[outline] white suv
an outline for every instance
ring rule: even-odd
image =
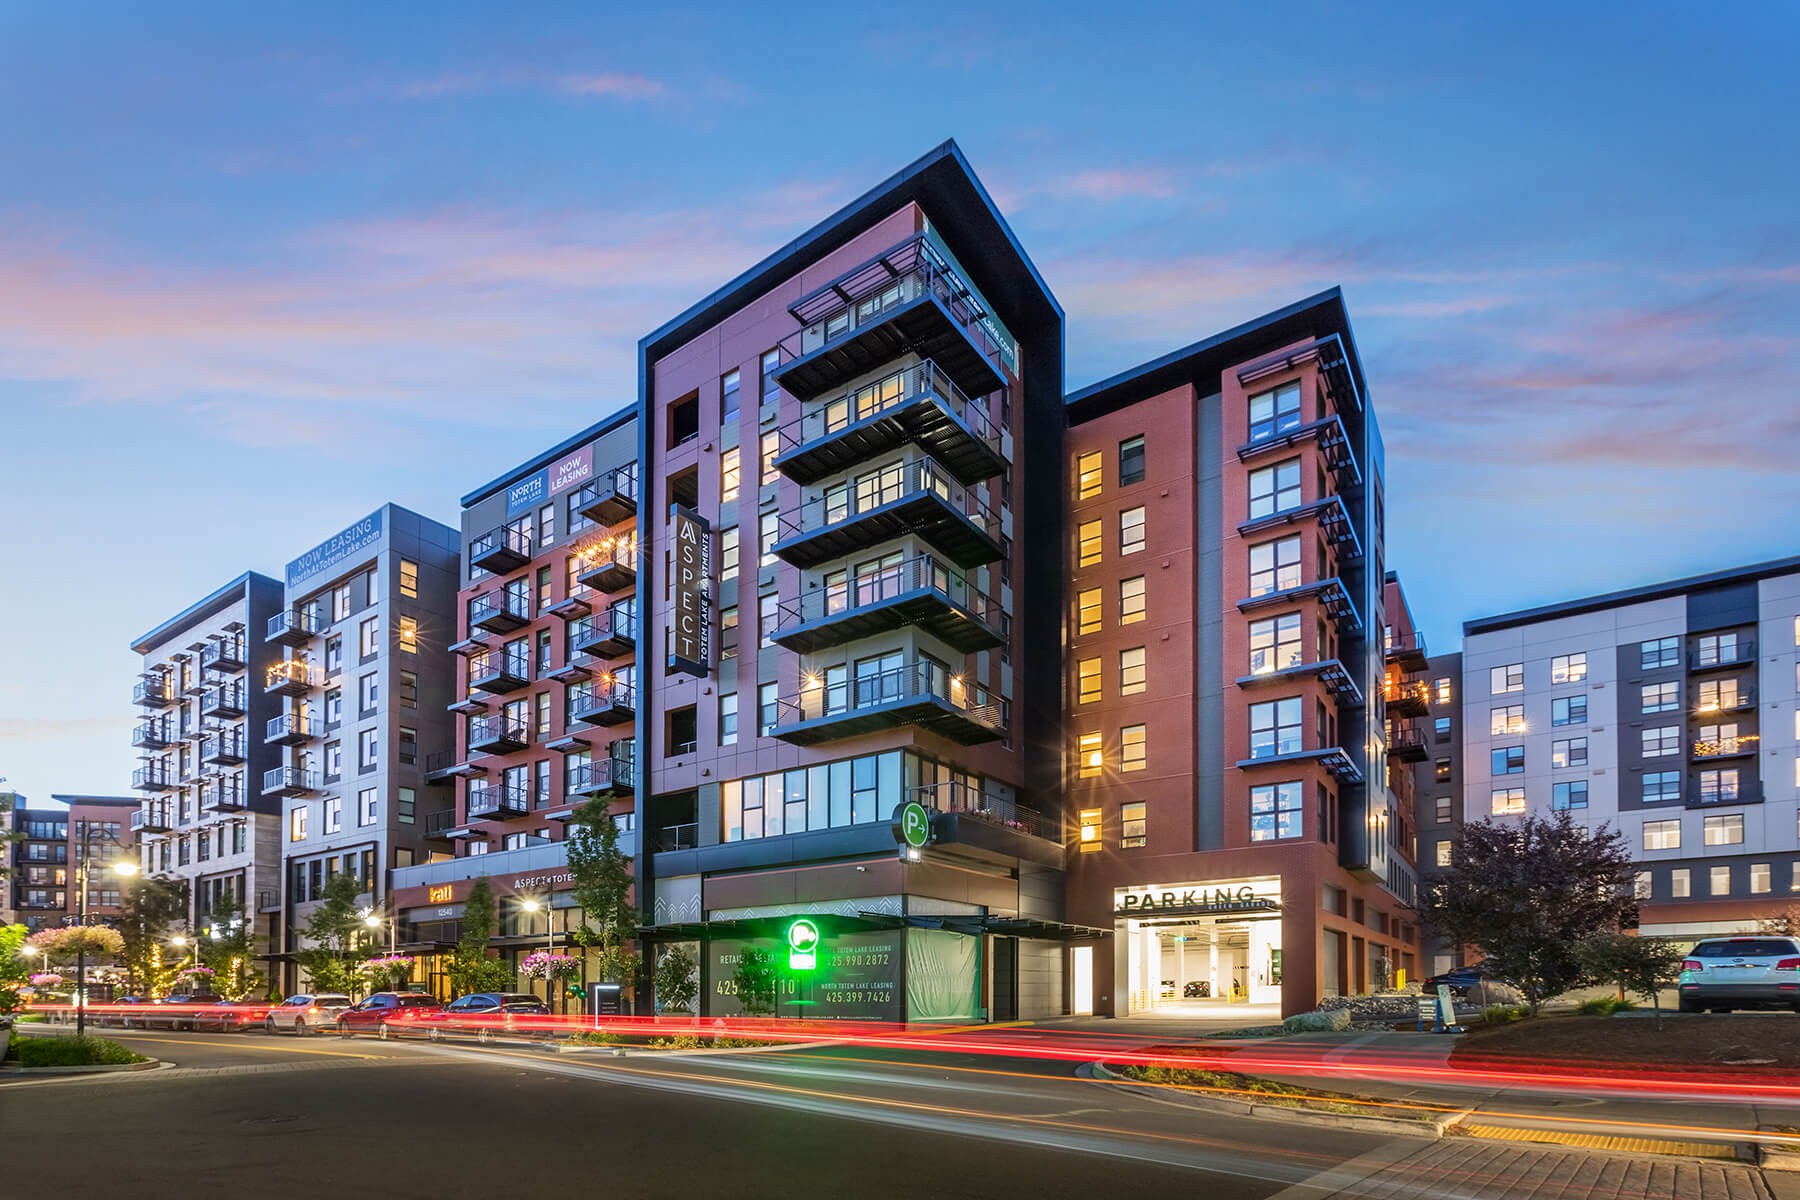
[[[1729,1012],[1736,1008],[1790,1008],[1800,1013],[1800,940],[1782,936],[1743,936],[1701,940],[1685,957],[1678,981],[1679,1005],[1681,1012]]]
[[[290,997],[270,1009],[265,1021],[265,1029],[271,1034],[284,1029],[294,1034],[303,1036],[320,1029],[335,1029],[337,1017],[353,1003],[349,996],[341,994],[303,994]]]

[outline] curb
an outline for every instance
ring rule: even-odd
[[[174,1065],[153,1058],[141,1063],[28,1068],[13,1066],[0,1069],[0,1077],[15,1077],[30,1078],[134,1072],[153,1070]]]
[[[1396,1134],[1432,1139],[1441,1139],[1469,1115],[1469,1110],[1443,1113],[1428,1120],[1409,1120],[1389,1117],[1321,1112],[1298,1105],[1265,1104],[1200,1094],[1175,1085],[1161,1086],[1132,1081],[1097,1062],[1082,1067],[1094,1078],[1129,1090],[1138,1095],[1205,1111],[1291,1122],[1298,1120],[1313,1125],[1371,1133]]]
[[[743,1055],[798,1049],[810,1049],[834,1046],[840,1043],[828,1041],[784,1042],[762,1046],[736,1047],[658,1048],[645,1045],[577,1044],[552,1043],[543,1045],[542,1049],[550,1053],[618,1057],[636,1054],[646,1054],[661,1057],[673,1057]]]

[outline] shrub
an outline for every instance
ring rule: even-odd
[[[1611,1016],[1614,1012],[1635,1010],[1638,1006],[1630,1000],[1622,1000],[1616,997],[1609,996],[1589,999],[1581,1002],[1577,1009],[1581,1015],[1598,1016]]]
[[[1483,1019],[1486,1024],[1493,1025],[1503,1025],[1518,1021],[1526,1015],[1527,1010],[1521,1006],[1498,1005],[1492,1005],[1483,1010]]]
[[[582,1031],[573,1034],[567,1039],[570,1044],[583,1045],[612,1045],[623,1044],[626,1040],[622,1035],[605,1031]]]
[[[99,1038],[26,1037],[13,1039],[9,1046],[9,1057],[15,1058],[23,1068],[128,1064],[148,1061],[144,1057],[111,1040]]]
[[[1346,1009],[1336,1009],[1328,1011],[1317,1011],[1289,1016],[1283,1023],[1283,1029],[1289,1033],[1306,1032],[1337,1032],[1346,1030],[1352,1025],[1352,1013]]]
[[[653,1038],[647,1043],[650,1047],[662,1049],[698,1049],[707,1045],[706,1041],[697,1036],[689,1034],[679,1034],[664,1038]]]

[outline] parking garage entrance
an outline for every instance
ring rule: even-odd
[[[1281,892],[1279,876],[1117,888],[1114,893],[1115,945],[1121,952],[1127,1014],[1221,1014],[1235,1005],[1280,1007],[1282,971]]]

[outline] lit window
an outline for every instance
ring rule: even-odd
[[[1524,690],[1523,663],[1515,663],[1495,667],[1490,669],[1490,694],[1505,694]]]
[[[1146,671],[1146,652],[1143,646],[1120,651],[1119,672],[1119,690],[1121,695],[1131,695],[1143,693],[1147,688]]]
[[[1670,897],[1675,898],[1687,898],[1691,895],[1690,868],[1672,868],[1670,875]]]
[[[401,596],[407,598],[416,598],[418,593],[418,563],[402,558],[399,565],[399,583]]]
[[[1554,770],[1585,765],[1588,760],[1588,741],[1586,736],[1552,741],[1551,765]]]
[[[1715,865],[1710,868],[1709,877],[1709,883],[1710,893],[1715,896],[1726,896],[1730,894],[1731,886],[1731,869],[1729,865]]]
[[[1080,454],[1076,459],[1077,499],[1082,500],[1090,499],[1100,495],[1103,489],[1102,467],[1103,455],[1099,450]]]
[[[401,616],[398,620],[398,646],[401,651],[407,653],[416,653],[418,648],[417,636],[419,631],[415,617]]]
[[[1078,778],[1092,778],[1100,775],[1103,765],[1103,757],[1101,735],[1097,732],[1080,734],[1077,742]]]
[[[1525,789],[1520,787],[1491,790],[1491,810],[1493,815],[1516,815],[1525,812],[1526,806]]]
[[[1129,802],[1121,805],[1121,846],[1127,848],[1142,847],[1146,845],[1147,805],[1143,802]]]
[[[1702,713],[1733,710],[1740,707],[1741,699],[1738,679],[1701,681],[1697,687],[1696,710]]]
[[[1101,699],[1102,692],[1101,673],[1101,659],[1091,658],[1078,661],[1077,688],[1077,704],[1094,703]]]
[[[1079,815],[1079,839],[1082,852],[1096,852],[1102,848],[1101,809],[1083,809]]]
[[[1102,627],[1102,612],[1101,589],[1083,589],[1078,595],[1077,610],[1077,633],[1084,635],[1098,632]]]
[[[1120,512],[1120,555],[1128,555],[1144,550],[1146,542],[1146,511],[1144,507],[1139,506]]]
[[[1585,680],[1587,676],[1587,656],[1586,652],[1553,657],[1551,665],[1551,685],[1559,685],[1577,683]]]
[[[778,481],[779,473],[775,466],[775,460],[779,452],[779,433],[772,430],[762,434],[760,439],[761,461],[761,484],[768,485]]]
[[[1445,705],[1451,703],[1453,698],[1452,681],[1449,677],[1439,677],[1434,682],[1434,704]]]
[[[1254,520],[1299,507],[1303,503],[1300,460],[1296,458],[1250,472],[1248,483],[1248,518]]]
[[[1088,567],[1100,563],[1103,558],[1103,521],[1093,520],[1079,524],[1077,542],[1077,567]]]
[[[1146,451],[1145,440],[1142,434],[1122,440],[1119,445],[1119,486],[1129,486],[1143,482],[1146,476]]]
[[[307,805],[303,804],[290,811],[290,842],[296,842],[304,840],[307,836],[308,813],[309,809]]]
[[[1645,851],[1673,850],[1681,848],[1681,823],[1679,819],[1649,820],[1643,823],[1643,844]]]
[[[729,502],[738,498],[740,490],[740,451],[738,447],[732,447],[723,451],[721,455],[721,503]]]
[[[1770,863],[1751,863],[1749,867],[1750,891],[1754,894],[1766,894],[1770,892],[1772,879]]]
[[[1452,866],[1452,858],[1453,842],[1446,840],[1440,840],[1436,842],[1435,864],[1442,869]]]
[[[1490,735],[1497,735],[1522,733],[1526,731],[1523,705],[1510,705],[1491,709],[1490,718]]]
[[[1145,771],[1147,764],[1147,728],[1143,725],[1131,725],[1121,728],[1121,772]]]
[[[1120,624],[1125,625],[1140,622],[1145,619],[1145,576],[1137,576],[1120,580]]]
[[[1304,785],[1297,781],[1254,786],[1250,793],[1251,841],[1266,841],[1298,837],[1302,834],[1304,793]]]

